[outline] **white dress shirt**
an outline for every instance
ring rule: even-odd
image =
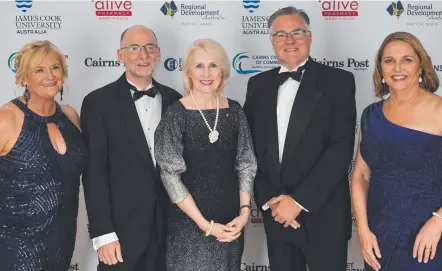
[[[289,77],[283,84],[279,86],[277,101],[277,124],[278,134],[279,156],[279,161],[282,162],[282,158],[286,139],[286,135],[291,113],[293,105],[300,84],[301,83]],[[279,73],[285,72],[296,71],[298,67],[292,70],[289,70],[283,66],[281,66]],[[296,204],[305,211],[308,212],[302,205],[295,201]],[[306,60],[298,66],[303,66],[308,61]]]
[[[159,123],[161,118],[162,104],[162,98],[159,92],[153,98],[144,94],[141,98],[134,102],[144,133],[154,165],[156,165],[156,161],[154,155],[154,134],[157,127]],[[93,248],[96,250],[102,246],[106,245],[112,242],[119,240],[115,232],[113,232],[92,239],[93,244]],[[147,90],[154,86],[153,85],[152,82],[144,89]],[[131,85],[136,86],[129,79],[128,81]],[[131,90],[130,89],[132,97],[135,91]],[[144,90],[136,88],[138,90]]]

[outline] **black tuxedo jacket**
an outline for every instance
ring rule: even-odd
[[[87,95],[83,102],[81,112],[81,125],[85,141],[89,151],[89,162],[82,178],[89,222],[89,231],[92,239],[115,231],[120,241],[123,255],[130,253],[138,254],[147,248],[153,223],[157,223],[161,242],[165,239],[165,217],[169,200],[159,176],[159,170],[153,163],[142,127],[129,87],[125,73],[118,80],[94,91]],[[162,100],[162,114],[169,105],[181,97],[178,92],[153,80],[153,84],[158,87]]]
[[[258,171],[255,181],[255,201],[259,208],[273,197],[283,194],[290,195],[310,212],[302,211],[298,219],[302,227],[296,230],[290,227],[285,229],[282,225],[274,221],[270,209],[264,212],[264,221],[267,238],[271,241],[304,244],[327,242],[346,242],[351,236],[351,213],[348,178],[348,169],[353,155],[356,117],[355,94],[355,81],[352,73],[320,64],[309,58],[291,112],[281,164],[279,158],[277,118],[278,73],[280,68],[276,68],[251,77],[248,83],[246,100],[244,109],[250,125],[258,162]]]

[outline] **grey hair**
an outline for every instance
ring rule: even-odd
[[[278,10],[271,15],[268,20],[268,28],[270,28],[275,19],[280,16],[287,15],[299,15],[304,21],[307,26],[308,29],[310,25],[310,19],[309,17],[304,10],[295,8],[296,7],[291,6],[287,6]]]

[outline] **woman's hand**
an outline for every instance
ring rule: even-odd
[[[238,238],[241,234],[241,232],[237,232],[235,228],[228,226],[223,225],[218,223],[214,223],[212,230],[210,234],[215,237],[216,237],[217,241],[224,242],[230,242]]]
[[[249,218],[250,211],[246,211],[244,210],[241,214],[235,218],[230,222],[226,225],[228,227],[229,231],[222,236],[216,239],[219,241],[222,242],[230,242],[238,238],[241,234],[242,229],[243,229],[248,222]]]
[[[364,229],[358,229],[360,240],[361,246],[361,250],[365,261],[375,270],[380,270],[381,266],[377,258],[381,258],[381,254],[377,240],[376,236],[370,231],[368,227]]]
[[[421,263],[423,259],[426,264],[429,259],[433,260],[436,254],[437,246],[441,237],[442,231],[442,221],[436,217],[432,217],[427,221],[421,229],[416,238],[413,249],[413,258],[417,258],[419,263]]]

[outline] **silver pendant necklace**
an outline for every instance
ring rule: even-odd
[[[219,134],[217,130],[216,130],[219,114],[219,96],[218,94],[216,95],[217,101],[216,116],[214,125],[213,129],[209,126],[208,122],[205,117],[203,113],[198,105],[195,100],[193,96],[192,91],[190,91],[191,96],[194,102],[206,125],[210,131],[209,135],[209,139],[210,143],[213,143],[217,141],[219,137]]]

